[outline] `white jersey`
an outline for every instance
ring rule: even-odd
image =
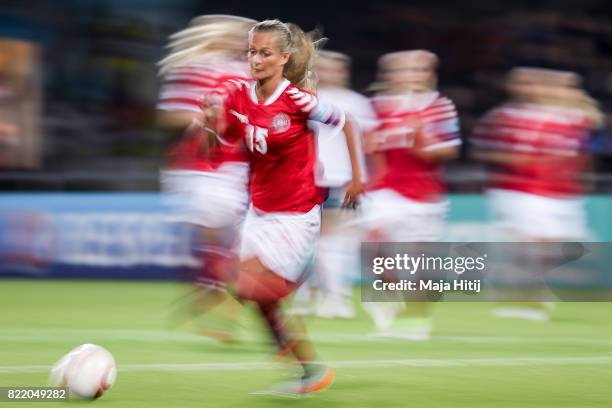
[[[310,121],[309,126],[317,134],[318,146],[318,158],[317,185],[328,187],[340,187],[350,181],[352,176],[350,157],[344,134],[340,128]],[[376,116],[367,98],[360,94],[348,89],[330,87],[318,89],[317,96],[320,101],[324,101],[337,107],[345,112],[352,125],[358,140],[357,145],[361,169],[361,174],[365,177],[365,168],[363,151],[360,143],[362,132],[369,132],[377,126]]]

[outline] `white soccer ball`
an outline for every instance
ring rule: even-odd
[[[115,361],[111,353],[102,347],[94,344],[84,344],[71,351],[59,360],[53,367],[51,371],[50,380],[51,385],[55,387],[66,386],[70,392],[80,397],[85,398],[94,399],[99,397],[108,389],[112,386],[115,381],[117,372]]]

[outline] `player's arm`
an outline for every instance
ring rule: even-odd
[[[413,155],[425,161],[436,162],[445,161],[455,159],[459,156],[461,141],[458,134],[458,125],[452,124],[452,131],[448,131],[436,133],[436,130],[428,129],[432,127],[426,125],[416,127],[416,134],[414,144],[409,149]],[[433,127],[444,126],[449,126],[436,124]]]
[[[454,105],[448,98],[441,98],[434,103],[434,105],[426,110],[422,117],[412,119],[417,123],[410,123],[409,127],[415,129],[415,137],[411,152],[416,156],[425,161],[436,162],[449,160],[457,158],[460,152],[459,147],[461,143],[459,132],[459,125],[458,116]]]
[[[351,165],[352,177],[351,181],[347,187],[346,194],[344,200],[343,205],[350,208],[355,208],[358,203],[358,196],[363,193],[363,187],[361,169],[359,159],[358,143],[357,136],[349,120],[345,120],[343,131],[345,136],[346,144],[348,148]]]
[[[368,179],[375,180],[379,178],[386,173],[387,166],[383,151],[383,144],[380,138],[376,136],[376,131],[372,130],[363,134],[364,153],[366,156],[366,165],[368,173]]]
[[[203,99],[201,107],[201,111],[197,117],[193,119],[191,126],[197,128],[201,144],[201,151],[207,151],[219,144],[235,144],[244,134],[244,124],[249,121],[234,110],[231,85],[225,84],[216,91],[212,92]]]
[[[191,138],[200,138],[200,131],[199,127],[194,125],[200,114],[199,110],[194,112],[189,110],[173,111],[158,109],[156,117],[157,126],[164,130],[167,137],[166,143],[172,144],[182,139]]]
[[[359,154],[356,135],[344,112],[333,105],[317,100],[315,96],[302,94],[303,99],[311,99],[312,108],[309,112],[309,119],[313,120],[341,129],[344,133],[351,163],[352,176],[347,189],[343,204],[343,206],[355,208],[358,203],[358,197],[363,191],[362,176],[359,161]]]
[[[193,129],[190,127],[194,119],[198,116],[199,112],[198,106],[196,105],[191,109],[188,107],[182,107],[179,109],[166,103],[164,100],[161,100],[157,108],[156,121],[156,125],[160,128],[164,130],[167,137],[167,143],[171,144],[174,143],[180,139],[194,136]]]
[[[168,130],[183,130],[187,128],[191,123],[195,115],[194,112],[188,111],[174,111],[158,110],[157,115],[157,122],[158,126]]]
[[[195,95],[199,92],[205,89],[194,85],[191,81],[198,81],[200,77],[199,73],[193,70],[179,67],[169,72],[164,75],[164,81],[160,89],[159,100],[157,104],[156,121],[157,126],[167,131],[173,140],[185,137],[189,137],[193,136],[193,128],[189,129],[193,121],[201,113],[200,106],[200,99]]]
[[[423,160],[433,162],[452,160],[458,158],[460,151],[458,145],[453,145],[451,146],[445,146],[433,149],[427,149],[419,148],[413,149],[413,154]]]

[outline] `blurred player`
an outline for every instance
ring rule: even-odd
[[[204,131],[212,141],[222,137],[228,141],[244,140],[250,152],[250,189],[252,202],[245,220],[240,251],[240,270],[236,284],[238,296],[256,303],[279,349],[294,357],[304,370],[300,380],[280,385],[266,392],[297,396],[320,390],[330,385],[333,379],[333,370],[318,361],[312,344],[306,337],[303,325],[298,321],[285,321],[281,315],[281,302],[299,286],[305,266],[313,255],[320,229],[322,196],[315,183],[316,149],[314,136],[307,126],[307,120],[315,120],[327,124],[343,127],[351,160],[352,175],[351,182],[346,191],[345,205],[355,206],[362,187],[355,145],[350,125],[344,121],[344,114],[330,105],[321,102],[308,90],[313,87],[310,69],[315,53],[315,44],[299,27],[274,20],[267,20],[257,24],[250,30],[248,58],[254,81],[229,81],[222,105],[215,97],[204,108]]]
[[[444,161],[457,157],[460,141],[457,115],[453,102],[436,91],[437,82],[436,69],[439,61],[434,53],[421,50],[395,52],[384,55],[379,62],[379,82],[375,85],[378,92],[371,100],[379,121],[379,127],[365,139],[366,153],[370,155],[368,163],[373,179],[363,200],[364,219],[369,235],[368,239],[383,242],[427,242],[441,239],[444,219],[448,205],[444,197],[445,189],[441,176]],[[429,339],[432,327],[430,302],[422,301],[408,304],[403,314],[394,319],[401,305],[376,302],[363,304],[372,316],[379,331],[382,335],[411,340],[424,340]]]
[[[315,272],[300,288],[294,299],[291,312],[301,314],[316,314],[321,317],[330,318],[354,318],[353,287],[359,267],[358,259],[360,239],[359,235],[350,224],[354,217],[354,209],[339,210],[347,186],[351,180],[351,164],[344,134],[335,127],[314,122],[310,126],[317,133],[318,149],[318,164],[317,185],[325,188],[327,197],[323,207],[322,234],[318,244]],[[345,111],[357,138],[355,143],[359,150],[361,175],[365,175],[364,160],[361,142],[361,129],[365,132],[372,131],[376,123],[374,113],[367,98],[349,89],[350,83],[350,59],[347,55],[330,51],[319,51],[314,67],[318,81],[317,96],[320,101],[327,102]]]
[[[475,157],[490,163],[493,171],[492,180],[488,194],[494,219],[507,240],[528,242],[569,241],[585,239],[587,233],[583,204],[580,197],[584,190],[580,177],[588,166],[588,154],[585,148],[588,143],[590,131],[601,123],[602,119],[595,102],[579,88],[580,78],[572,72],[530,68],[516,68],[508,75],[507,87],[511,100],[488,113],[476,129],[472,139]],[[495,314],[501,317],[514,317],[532,320],[549,320],[547,305],[534,299],[533,303],[496,309]],[[519,254],[512,264],[523,265],[530,270],[533,278],[534,268],[545,268],[547,254],[538,252],[536,245],[531,253]]]
[[[188,28],[171,35],[169,55],[159,63],[160,73],[164,79],[158,104],[160,124],[178,138],[168,153],[166,167],[161,174],[161,183],[163,191],[175,208],[178,220],[192,225],[197,232],[194,248],[202,265],[196,277],[196,290],[187,300],[187,311],[179,310],[184,316],[177,315],[180,319],[196,317],[227,300],[229,307],[226,312],[236,314],[237,307],[226,293],[225,281],[237,264],[231,251],[237,230],[246,210],[248,198],[247,190],[248,168],[246,153],[242,147],[221,145],[207,152],[202,151],[202,137],[191,125],[201,111],[202,98],[211,93],[225,81],[232,79],[242,80],[249,77],[248,66],[244,60],[247,45],[246,36],[254,21],[240,17],[221,15],[207,15],[193,19]],[[230,330],[199,327],[198,331],[228,341],[233,335]]]

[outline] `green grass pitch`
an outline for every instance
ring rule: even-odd
[[[69,350],[82,343],[98,343],[113,352],[119,367],[116,385],[98,400],[91,402],[73,400],[67,403],[0,403],[0,406],[43,407],[91,404],[102,407],[271,407],[288,406],[311,407],[464,407],[468,408],[491,407],[612,407],[612,303],[559,303],[549,323],[498,319],[491,316],[492,303],[441,303],[435,306],[434,338],[427,342],[412,342],[374,339],[368,336],[374,327],[362,311],[355,320],[325,320],[313,318],[305,320],[321,357],[336,368],[336,381],[331,388],[312,397],[297,400],[257,396],[249,394],[285,379],[293,372],[290,368],[272,364],[271,351],[264,332],[252,311],[246,310],[246,333],[244,342],[227,346],[182,329],[168,330],[166,324],[171,303],[189,290],[188,286],[178,283],[38,281],[0,280],[0,387],[46,386],[50,366]]]

